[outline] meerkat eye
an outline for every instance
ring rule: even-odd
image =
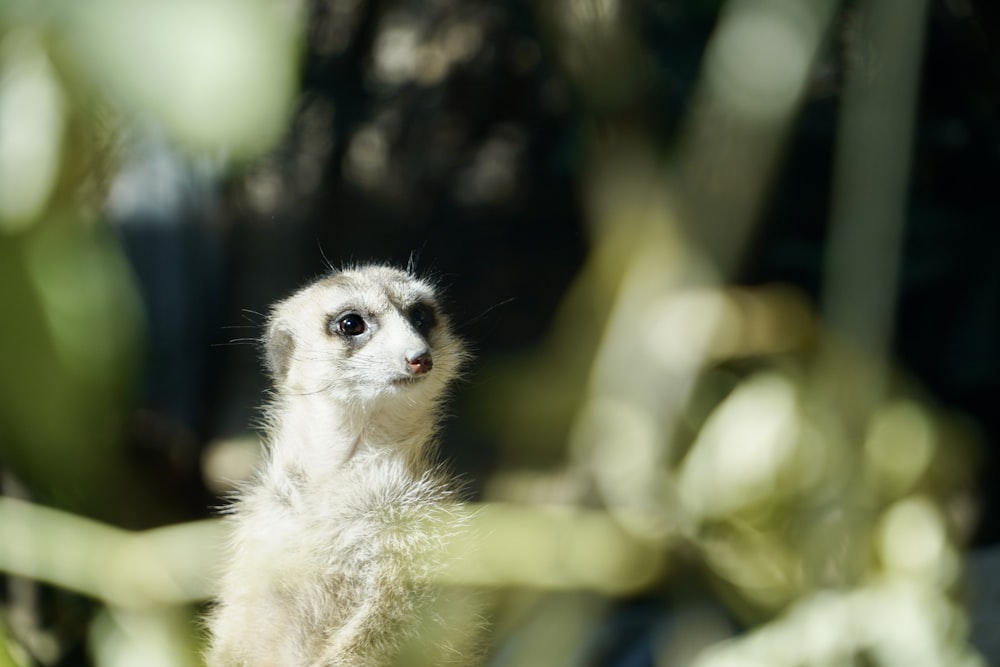
[[[341,333],[348,336],[359,336],[367,331],[367,324],[362,316],[355,313],[351,313],[341,317],[336,323],[336,329]]]
[[[435,316],[432,310],[428,307],[422,304],[418,304],[410,309],[409,314],[410,321],[416,330],[422,335],[426,336],[433,327],[435,323]]]

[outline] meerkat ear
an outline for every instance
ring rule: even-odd
[[[276,323],[274,323],[269,327],[265,342],[265,361],[268,369],[274,381],[278,383],[284,380],[288,372],[295,348],[295,342],[291,333]]]

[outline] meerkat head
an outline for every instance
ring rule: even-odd
[[[464,357],[463,347],[440,308],[435,290],[432,285],[403,271],[384,266],[367,266],[337,273],[314,282],[273,307],[265,339],[266,359],[277,389],[288,394],[324,394],[347,404],[365,405],[398,396],[410,401],[424,399],[434,402],[457,373]]]

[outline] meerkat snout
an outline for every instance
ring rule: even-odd
[[[406,355],[406,361],[409,372],[414,375],[421,375],[430,371],[433,367],[433,359],[431,353],[427,350],[424,350]]]

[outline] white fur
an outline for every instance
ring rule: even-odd
[[[426,576],[435,565],[434,553],[449,529],[437,520],[452,501],[449,487],[428,461],[438,421],[439,402],[463,361],[464,351],[438,308],[434,287],[404,272],[377,265],[340,272],[309,285],[273,308],[266,340],[276,393],[267,413],[268,457],[256,480],[241,493],[231,513],[232,543],[221,592],[208,621],[212,636],[210,666],[369,667],[385,664],[406,633],[427,592]],[[355,338],[331,332],[331,323],[344,313],[360,314],[368,324],[366,334]],[[410,308],[419,302],[434,308],[436,324],[423,336],[412,320]],[[408,359],[429,351],[434,367],[420,374],[408,369]]]

